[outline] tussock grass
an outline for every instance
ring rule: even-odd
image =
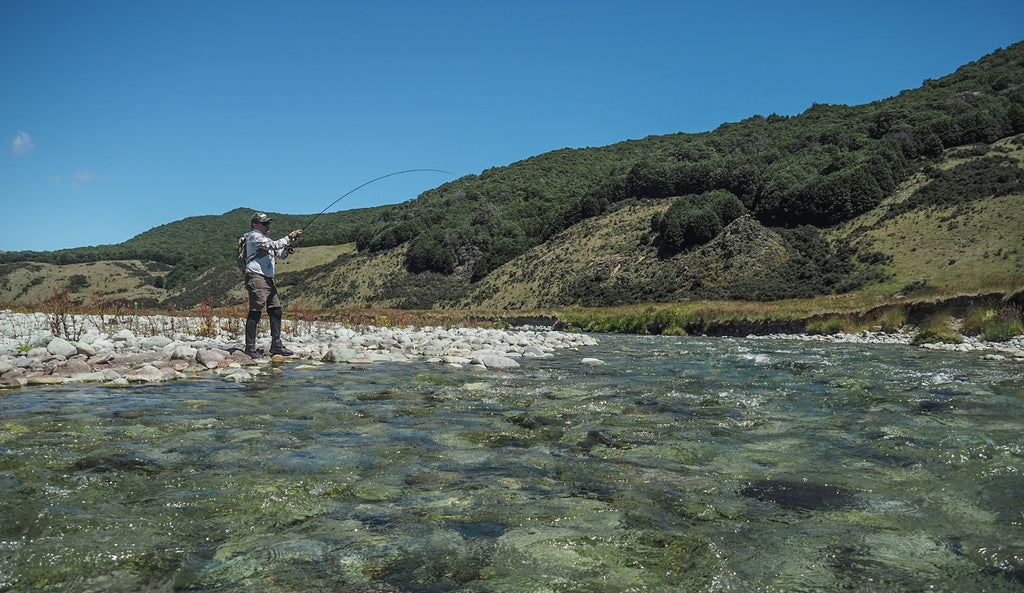
[[[938,313],[927,318],[923,321],[912,341],[913,344],[918,345],[928,343],[947,343],[956,344],[964,342],[961,334],[954,329],[955,320],[952,315],[945,313]]]
[[[893,333],[904,328],[907,322],[907,317],[906,310],[901,306],[888,307],[879,312],[876,318],[877,324],[877,330],[889,333]]]
[[[807,333],[825,335],[831,335],[839,333],[853,334],[864,331],[875,332],[894,333],[904,329],[907,324],[907,316],[906,309],[901,305],[887,305],[864,312],[833,314],[810,320],[807,324]]]
[[[1020,335],[1024,334],[1024,325],[1019,314],[1015,317],[997,318],[984,327],[980,337],[986,341],[1006,341]]]
[[[857,329],[859,325],[854,326],[855,322],[854,318],[848,315],[838,316],[812,320],[807,323],[807,333],[822,335],[831,335],[839,333],[855,333],[861,330]]]
[[[558,312],[558,317],[567,328],[582,331],[618,333],[638,333],[680,335],[700,333],[719,324],[748,324],[752,326],[774,324],[782,324],[803,329],[801,322],[816,324],[816,331],[832,333],[842,330],[859,331],[853,329],[854,325],[868,329],[864,320],[858,320],[863,311],[873,309],[885,303],[880,296],[851,294],[805,299],[765,302],[739,301],[694,301],[683,303],[648,305],[629,305],[617,307],[585,309],[572,308]]]
[[[981,308],[973,310],[964,318],[962,330],[967,335],[977,336],[986,341],[1006,341],[1018,335],[1024,334],[1024,323],[1021,312],[1017,307],[1007,306],[997,310],[993,308]]]

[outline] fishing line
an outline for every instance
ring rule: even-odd
[[[414,172],[436,172],[448,174],[454,177],[454,173],[445,170],[422,168],[411,169],[394,172],[377,177],[359,185],[353,188],[329,204],[301,228],[302,232],[315,221],[315,220],[338,202],[349,195],[366,186],[377,181],[390,177],[402,174]]]

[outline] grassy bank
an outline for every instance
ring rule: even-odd
[[[601,308],[571,308],[556,310],[420,310],[380,309],[367,306],[322,310],[286,305],[285,317],[300,324],[326,321],[357,327],[493,326],[552,326],[569,331],[661,335],[742,335],[774,333],[798,333],[821,334],[913,331],[920,342],[957,342],[964,335],[976,336],[987,341],[1002,341],[1024,334],[1024,291],[911,298],[856,294],[771,302],[731,301],[695,301],[683,303],[636,305]],[[148,310],[126,303],[111,303],[101,307],[76,305],[63,293],[57,292],[33,308],[10,307],[20,312],[41,312],[47,315],[54,334],[72,338],[70,320],[74,313],[85,313],[109,320],[122,327],[142,326],[139,320],[152,315],[177,315],[203,319],[211,329],[216,320],[246,318],[244,306],[214,308],[205,304],[187,311]]]
[[[765,303],[737,302],[695,302],[683,304],[637,306],[586,310],[566,310],[557,314],[562,326],[571,331],[674,335],[742,335],[772,333],[798,333],[821,334],[914,331],[919,341],[958,342],[961,335],[976,336],[987,341],[1003,341],[1024,333],[1024,318],[1022,314],[1021,293],[1011,296],[993,293],[915,301],[882,299],[868,295],[858,295]]]

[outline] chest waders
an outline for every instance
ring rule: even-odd
[[[283,310],[279,307],[266,308],[269,319],[271,338],[270,354],[278,354],[291,357],[294,353],[285,347],[282,340],[282,330]],[[262,315],[262,310],[250,310],[246,319],[245,334],[245,345],[244,352],[254,358],[261,354],[256,348],[256,339],[258,328]]]

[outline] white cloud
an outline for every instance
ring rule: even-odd
[[[72,175],[72,179],[78,182],[87,182],[97,180],[97,175],[91,170],[87,169]]]
[[[14,139],[11,146],[11,153],[18,156],[34,151],[36,147],[29,134],[23,131],[19,131],[17,136]]]
[[[90,169],[86,169],[71,175],[71,187],[75,190],[79,190],[83,188],[85,184],[95,182],[102,182],[107,179],[107,175],[99,175]]]

